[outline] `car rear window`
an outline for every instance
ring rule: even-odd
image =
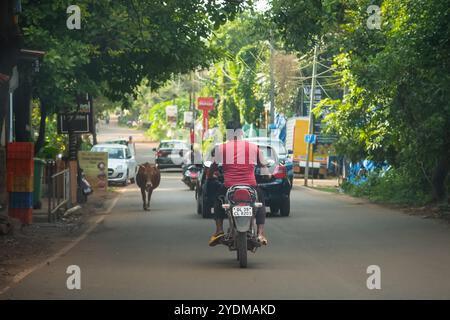
[[[179,142],[161,142],[159,148],[162,149],[160,148],[169,149],[185,149],[187,148],[186,144]]]
[[[92,151],[97,152],[108,152],[108,158],[111,159],[125,159],[125,155],[124,150],[123,148],[119,148],[101,147],[94,147],[92,150]]]
[[[259,148],[263,155],[266,160],[271,160],[278,161],[278,158],[277,153],[274,148],[268,146],[260,145]]]
[[[281,140],[261,139],[248,139],[249,142],[254,143],[260,145],[267,145],[273,148],[274,148],[277,153],[277,155],[284,156],[286,156],[287,152],[285,147],[281,141]]]

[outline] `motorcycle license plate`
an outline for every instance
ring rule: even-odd
[[[234,217],[252,216],[253,214],[253,212],[252,207],[248,206],[235,206],[237,207],[233,207],[232,212]]]

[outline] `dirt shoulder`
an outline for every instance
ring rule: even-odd
[[[317,179],[313,181],[309,180],[308,188],[303,186],[304,179],[296,179],[294,182],[294,186],[329,194],[329,196],[335,196],[340,197],[352,202],[377,205],[402,212],[409,215],[420,217],[426,219],[441,219],[447,222],[450,222],[450,205],[441,205],[433,204],[417,207],[399,204],[394,204],[372,201],[366,198],[354,197],[343,192],[340,187],[337,179],[325,179],[323,180]]]
[[[100,197],[92,195],[89,199],[87,203],[83,204],[81,208],[69,216],[56,223],[50,223],[41,221],[41,219],[29,226],[21,227],[20,222],[14,219],[9,219],[13,226],[12,231],[6,235],[0,236],[0,291],[14,281],[15,277],[25,270],[44,261],[69,244],[89,229],[97,220],[99,216],[107,214],[109,209],[119,195],[119,193],[113,191],[104,196]]]

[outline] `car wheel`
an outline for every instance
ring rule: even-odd
[[[281,202],[280,209],[280,215],[284,217],[285,217],[289,216],[290,212],[290,198],[289,196]]]
[[[270,214],[273,215],[277,214],[279,211],[279,207],[274,205],[272,206],[270,206]]]
[[[128,184],[129,175],[129,171],[127,169],[127,173],[124,181],[122,184],[122,186],[126,187]]]
[[[200,201],[198,199],[197,202],[197,212],[198,214],[202,214],[202,206]]]

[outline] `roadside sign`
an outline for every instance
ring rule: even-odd
[[[214,109],[214,105],[215,99],[212,97],[199,97],[198,99],[198,103],[197,108],[200,110],[212,111]]]
[[[90,113],[92,112],[91,107],[91,100],[88,93],[84,95],[80,95],[76,97],[78,112],[81,113]]]
[[[57,121],[57,130],[59,134],[68,134],[70,130],[68,129],[72,129],[74,134],[80,134],[93,133],[94,128],[93,114],[92,99],[89,94],[76,95],[77,112],[72,112],[62,113],[58,114]]]
[[[304,86],[303,91],[304,95],[303,106],[303,111],[302,115],[305,116],[309,116],[310,100],[311,86],[306,85],[308,86]],[[322,97],[322,92],[320,88],[315,88],[314,100],[313,104],[313,108],[321,101]]]
[[[91,133],[91,126],[92,122],[90,113],[74,113],[70,114],[58,114],[57,123],[57,130],[59,134],[69,134],[69,122],[72,127],[73,133],[80,134],[87,133]]]
[[[316,142],[316,138],[317,136],[313,134],[309,135],[311,134],[306,134],[305,137],[305,141],[306,143],[315,144]]]
[[[104,193],[107,191],[108,185],[108,152],[101,152],[79,151],[78,156],[79,164],[85,174],[86,178],[95,192],[100,191]]]
[[[193,122],[193,112],[191,111],[186,111],[188,112],[184,112],[184,127],[186,128],[190,128],[192,126]]]
[[[322,97],[322,93],[320,88],[315,88],[314,100],[316,104],[317,103],[320,102],[320,101]],[[308,100],[309,102],[310,97],[311,87],[309,86],[304,86],[304,93]]]
[[[317,138],[317,143],[324,144],[331,144],[337,140],[337,136],[333,135],[318,135]]]
[[[176,126],[178,113],[178,109],[176,105],[170,105],[166,107],[166,117],[168,124],[169,122],[171,126],[174,127]]]

